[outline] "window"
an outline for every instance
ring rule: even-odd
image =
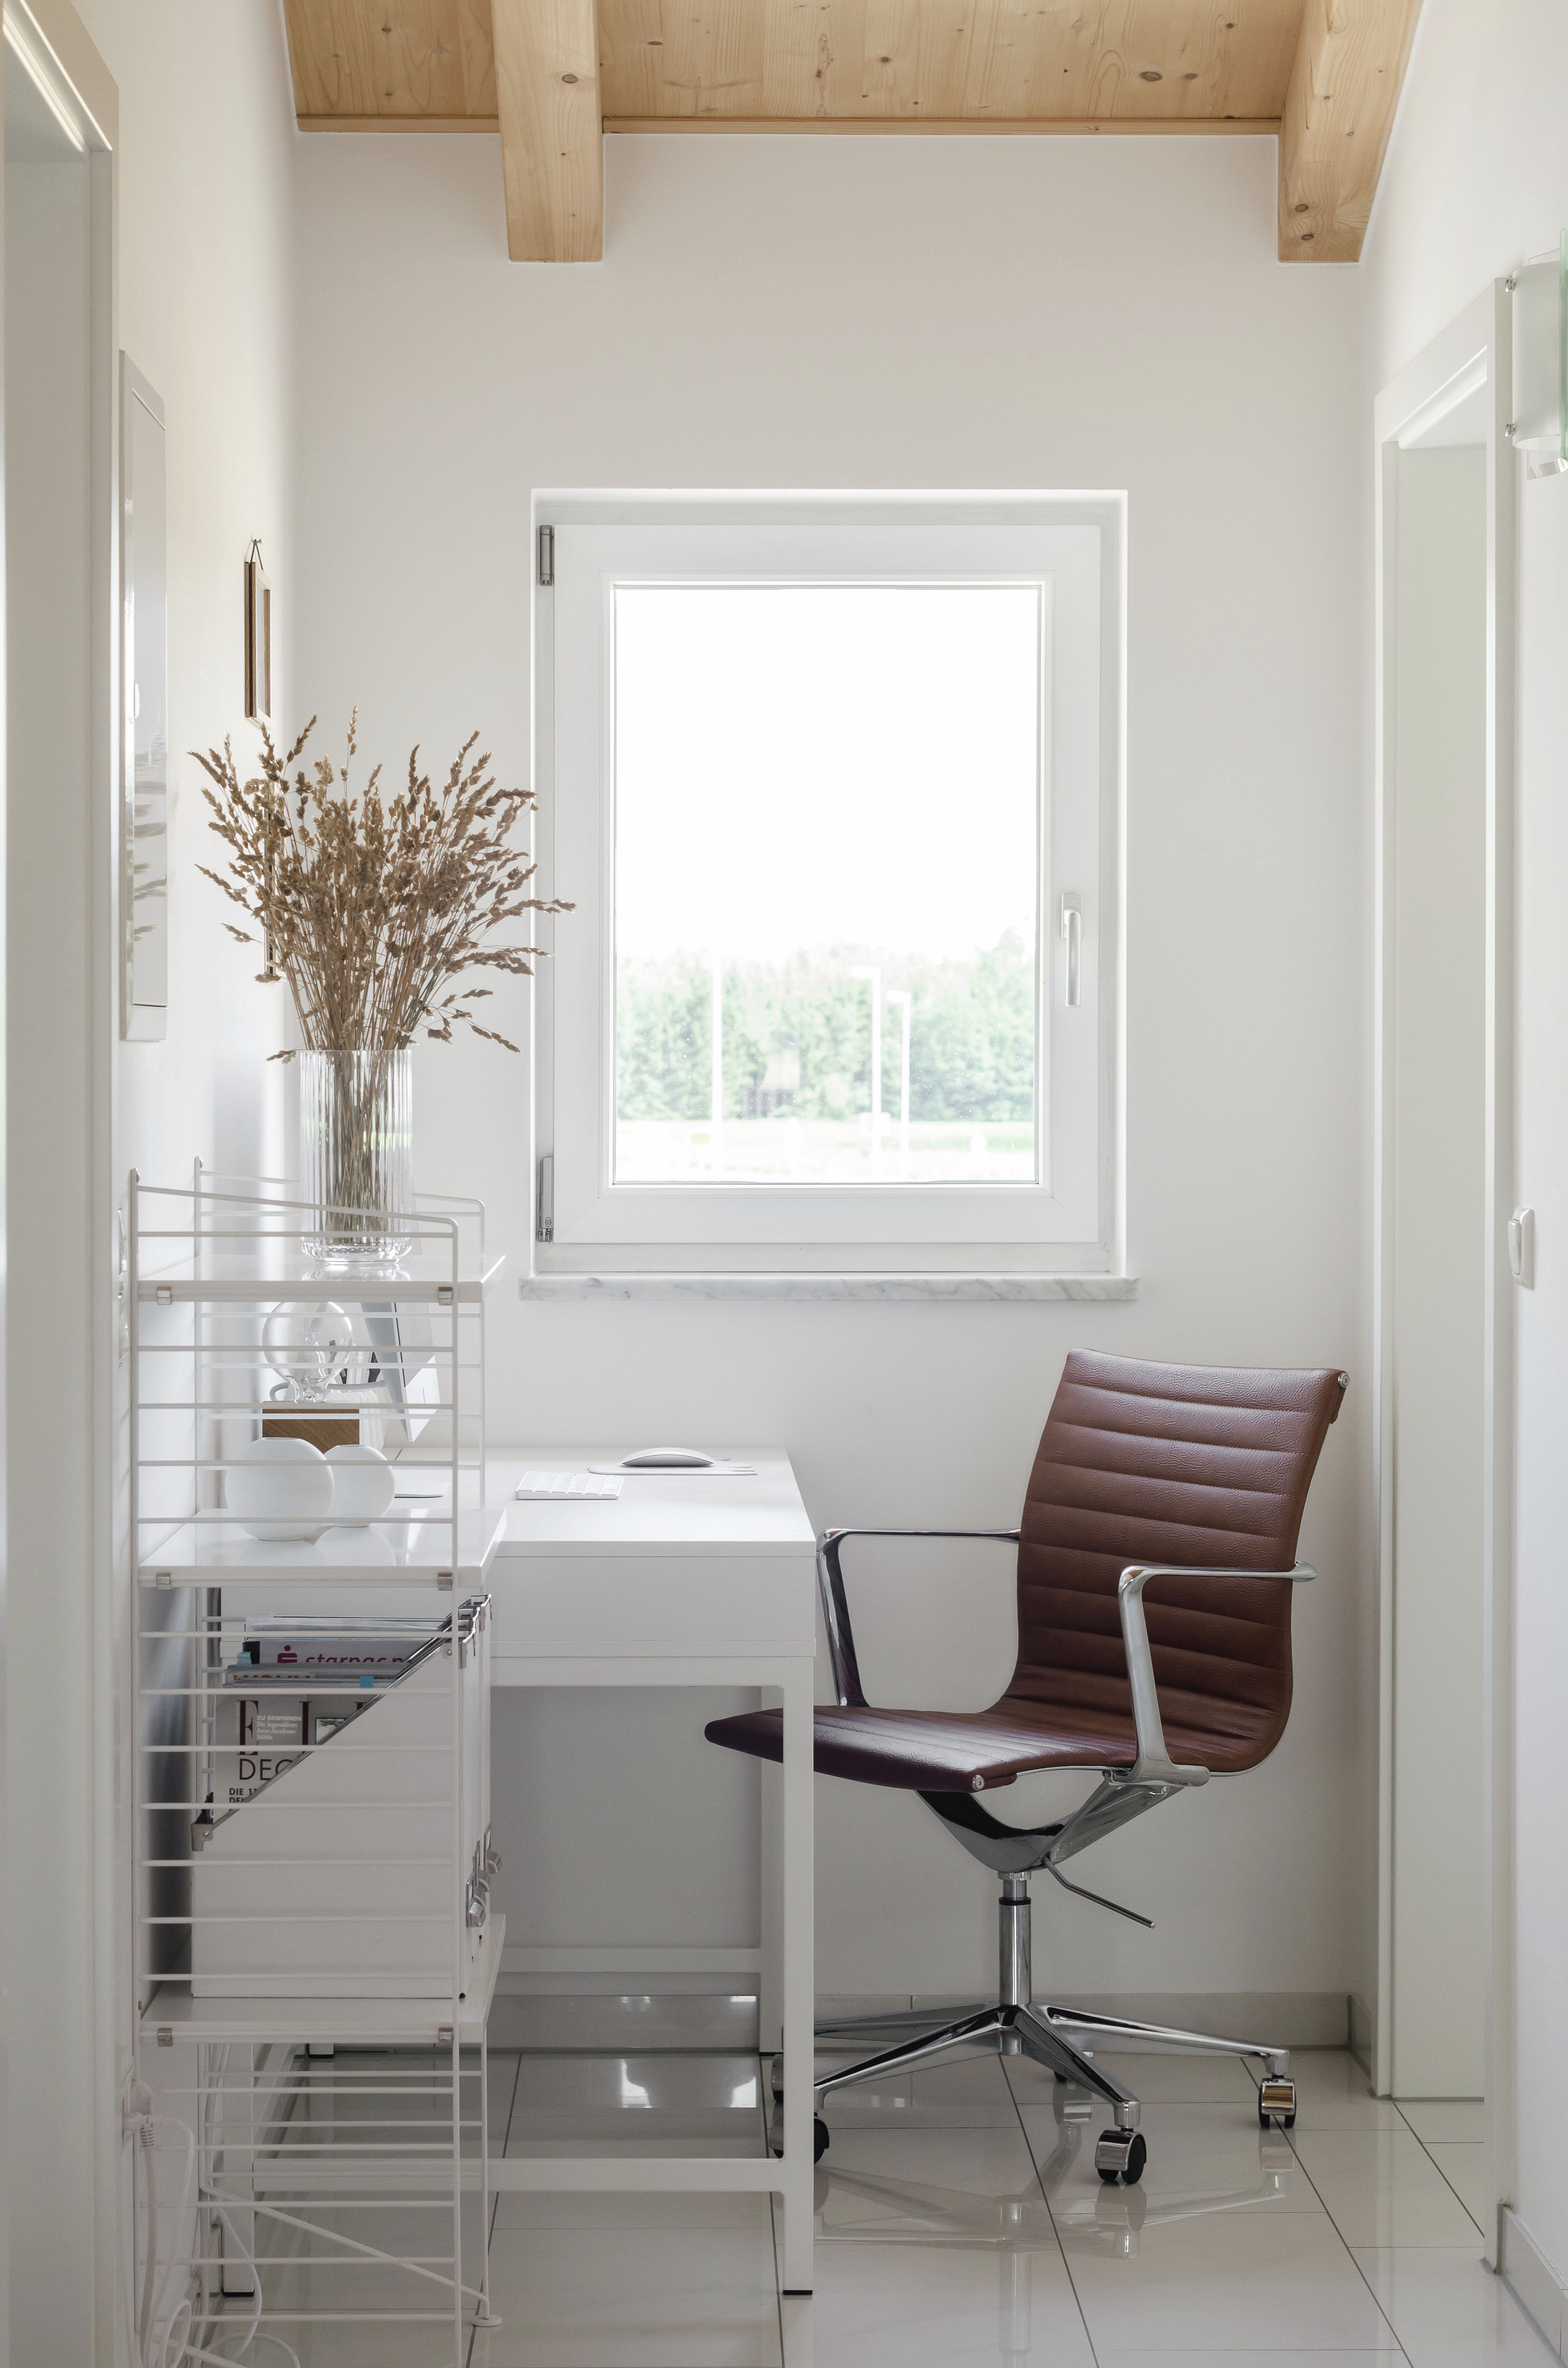
[[[536,595],[540,862],[552,893],[575,900],[540,976],[537,1148],[551,1163],[551,1237],[540,1264],[570,1269],[1004,1269],[1106,1271],[1118,1262],[1115,1133],[1116,830],[1120,756],[1120,501],[1115,497],[541,497],[553,579]]]

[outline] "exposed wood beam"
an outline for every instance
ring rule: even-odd
[[[492,0],[495,80],[505,179],[509,256],[516,261],[582,262],[601,260],[603,250],[603,179],[597,0]]]
[[[1276,134],[1279,130],[1278,119],[1172,120],[1123,119],[1087,120],[1040,119],[782,118],[666,117],[604,119],[606,134],[749,134],[941,136],[1159,135],[1190,136]]]
[[[773,119],[663,117],[642,118],[605,118],[602,130],[608,134],[771,134],[935,136],[1259,136],[1278,133],[1278,119],[1153,120],[1133,119],[1066,120]],[[301,115],[297,120],[301,131],[315,133],[471,133],[495,136],[500,129],[498,117],[478,115],[456,117]]]
[[[1279,137],[1278,252],[1281,261],[1358,261],[1420,8],[1420,0],[1307,0],[1282,114]]]
[[[415,133],[418,134],[480,133],[494,136],[500,131],[499,119],[494,115],[446,117],[414,115],[301,115],[297,118],[298,129],[308,133]]]

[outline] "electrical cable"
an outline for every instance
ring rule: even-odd
[[[126,2131],[136,2137],[144,2158],[148,2238],[140,2311],[132,2315],[133,2358],[137,2368],[187,2368],[187,2363],[199,2363],[199,2368],[233,2368],[257,2339],[282,2351],[292,2368],[301,2368],[297,2352],[281,2338],[258,2328],[262,2306],[261,2281],[254,2258],[225,2210],[218,2214],[228,2237],[251,2272],[255,2307],[238,2352],[208,2349],[206,2340],[210,2318],[205,2317],[199,2333],[193,2333],[194,2312],[188,2293],[182,2296],[157,2334],[155,2352],[148,2353],[148,2338],[160,2328],[165,2294],[176,2260],[173,2251],[160,2266],[157,2234],[158,2217],[154,2161],[155,2132],[161,2128],[178,2130],[186,2144],[186,2159],[179,2206],[175,2224],[176,2246],[190,2203],[197,2157],[195,2132],[176,2118],[140,2112],[127,2117]],[[134,2304],[134,2269],[129,2300]],[[227,2340],[221,2333],[210,2340]]]

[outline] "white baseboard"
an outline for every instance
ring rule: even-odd
[[[1347,2044],[1348,2003],[1346,1992],[1256,1992],[1226,1993],[1074,1993],[1054,1996],[1054,2003],[1214,2036],[1226,2036],[1289,2048],[1344,2048]],[[835,1999],[834,2013],[855,2013],[852,2001]],[[926,1995],[916,1995],[915,2005],[948,2003]],[[868,2010],[874,2010],[881,2001],[868,2001]],[[967,2001],[956,1998],[950,2002],[957,2008]]]
[[[761,1964],[758,1948],[635,1946],[631,1947],[551,1946],[507,1945],[503,1951],[502,1975],[562,1975],[563,1990],[570,1991],[573,1976],[622,1975],[641,1980],[664,1975],[745,1976],[754,1986]]]
[[[1568,2327],[1568,2286],[1510,2205],[1504,2205],[1500,2214],[1499,2270],[1506,2284],[1558,2357],[1564,2359],[1563,2341]]]

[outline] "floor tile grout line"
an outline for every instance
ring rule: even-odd
[[[1078,2287],[1048,2194],[1045,2190],[1027,2125],[1023,2122],[1019,2100],[1007,2074],[1006,2058],[997,2058],[1005,2090],[1014,2111],[1031,2170],[1044,2203],[1064,2271],[1067,2276],[1091,2358],[1096,2368],[1100,2368],[1099,2356]]]
[[[1408,2120],[1396,2100],[1392,2100],[1404,2129],[1412,2135],[1476,2230],[1477,2237],[1484,2251],[1485,2237],[1484,2231],[1439,2161],[1432,2155],[1430,2146]],[[1434,2143],[1470,2143],[1466,2141],[1435,2141]]]
[[[1317,2187],[1297,2148],[1295,2130],[1294,2125],[1283,2133],[1303,2177],[1316,2197],[1356,2273],[1361,2280],[1375,2308],[1394,2339],[1397,2358],[1408,2362],[1409,2355],[1355,2252],[1351,2248],[1324,2194]],[[1250,2063],[1244,2067],[1252,2075]]]

